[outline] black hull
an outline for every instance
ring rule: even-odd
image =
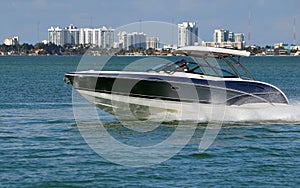
[[[114,73],[69,73],[64,76],[74,87],[76,89],[84,90],[102,93],[123,95],[148,99],[156,99],[172,101],[176,101],[198,103],[207,103],[233,105],[241,105],[251,103],[278,103],[287,104],[288,102],[286,97],[280,90],[273,86],[262,82],[243,80],[227,80],[221,81],[190,78],[171,76],[140,74],[130,74],[122,73],[118,74]]]

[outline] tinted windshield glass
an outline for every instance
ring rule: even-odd
[[[176,61],[165,64],[161,64],[147,71],[165,72],[171,74],[175,72],[184,72],[196,74],[207,75],[221,77],[237,77],[237,76],[227,64],[222,60],[218,60],[214,58],[199,58],[181,57],[178,61],[178,58]]]
[[[196,58],[197,61],[200,66],[200,68],[204,74],[212,76],[225,77],[237,77],[237,76],[231,68],[222,60],[214,58]]]

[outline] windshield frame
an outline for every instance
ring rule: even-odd
[[[240,64],[240,58],[235,59],[234,57],[222,57],[218,58],[204,57],[196,57],[188,56],[189,58],[185,58],[186,56],[182,56],[182,59],[177,61],[158,65],[148,70],[148,72],[152,71],[157,72],[162,72],[170,74],[174,74],[176,72],[182,72],[201,75],[226,78],[242,78],[246,79],[253,80],[253,78],[249,72],[245,67]],[[244,76],[241,71],[237,70],[237,66],[246,74]],[[224,68],[219,65],[223,63]]]

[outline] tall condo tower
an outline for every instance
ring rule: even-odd
[[[179,47],[193,45],[198,42],[198,28],[196,22],[184,22],[180,24],[178,24],[178,45]]]

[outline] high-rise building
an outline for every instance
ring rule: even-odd
[[[72,25],[69,26],[65,28],[62,28],[63,32],[64,39],[63,40],[63,44],[73,44],[71,45],[79,44],[79,29],[76,27]]]
[[[215,29],[214,31],[213,40],[214,42],[219,43],[223,42],[227,42],[229,38],[229,31],[224,29]]]
[[[120,32],[118,34],[118,40],[119,48],[123,49],[127,49],[128,46],[127,41],[127,36],[128,36],[126,32],[124,31]]]
[[[139,33],[137,32],[128,33],[124,31],[123,32],[119,32],[118,37],[119,35],[119,44],[120,48],[128,50],[131,48],[140,49],[146,49],[146,34],[142,32]]]
[[[178,45],[179,47],[183,46],[196,45],[194,44],[198,42],[198,28],[196,22],[183,22],[182,24],[178,24]]]
[[[84,28],[84,39],[85,39],[83,44],[95,45],[97,45],[93,43],[94,32],[93,34],[93,32],[94,30],[90,28]]]
[[[75,44],[79,44],[79,29],[78,29],[72,25],[69,26],[65,28],[57,27],[52,27],[48,29],[48,38],[49,42],[53,43],[57,45],[61,45],[62,46],[66,44],[70,44],[74,45]]]
[[[110,28],[102,27],[104,28],[83,28],[77,29],[79,28],[72,26],[74,25],[70,25],[69,27],[64,28],[56,27],[52,27],[48,30],[48,34],[49,42],[53,43],[57,45],[62,45],[67,44],[76,45],[80,44],[87,45],[91,45],[96,47],[105,48],[109,48],[113,47],[114,37],[114,29]]]
[[[157,37],[146,37],[146,49],[153,48],[154,49],[159,48],[159,38]]]
[[[85,28],[80,28],[79,31],[79,44],[85,44],[85,40],[86,42],[85,37],[86,37],[85,32]]]
[[[103,48],[112,48],[114,44],[114,30],[110,28],[103,27],[99,32],[101,33],[100,38],[101,39],[100,42],[100,47]]]
[[[229,30],[228,37],[228,41],[233,42],[235,42],[235,33],[234,32],[230,32]]]
[[[48,36],[49,42],[53,43],[57,45],[63,45],[67,42],[65,41],[64,40],[64,33],[63,28],[57,27],[50,27],[52,28],[48,29]]]
[[[99,47],[102,48],[101,37],[101,35],[102,29],[98,28],[97,29],[93,29],[91,35],[92,33],[92,39],[91,44],[95,44],[94,45]]]

